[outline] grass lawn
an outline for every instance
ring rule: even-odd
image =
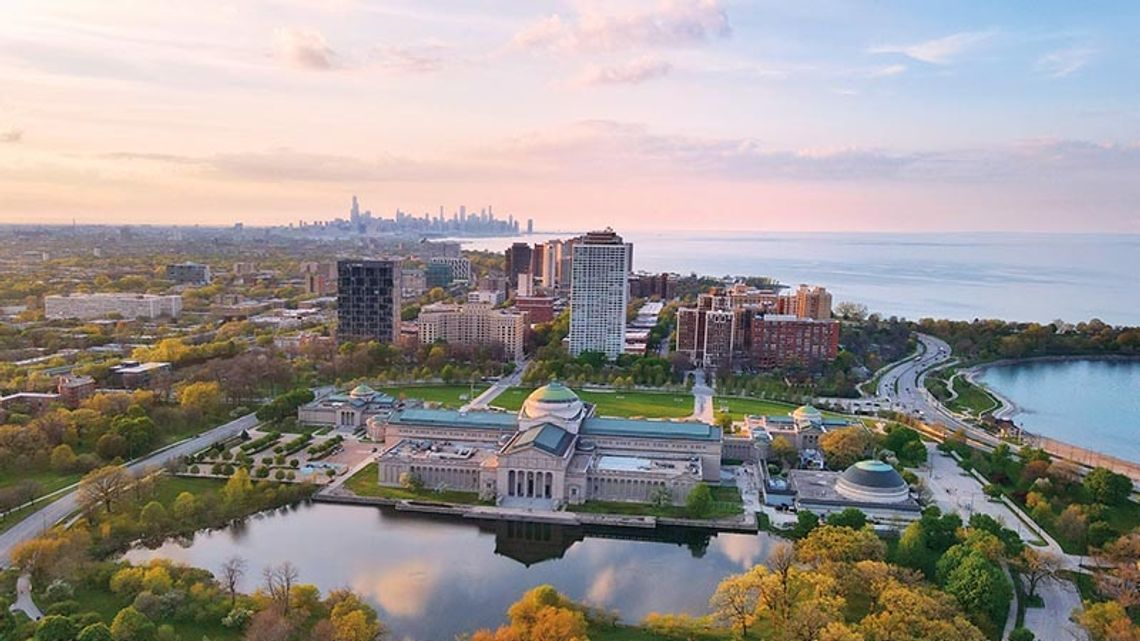
[[[734,420],[743,420],[746,415],[786,415],[797,407],[793,404],[770,400],[722,396],[715,396],[714,401],[714,410],[719,413],[727,404],[728,410]]]
[[[949,403],[949,407],[954,411],[963,412],[967,411],[978,416],[997,407],[999,403],[986,390],[969,382],[964,376],[960,375],[953,379],[952,384],[959,396]]]
[[[613,391],[574,390],[582,400],[597,405],[596,414],[600,416],[666,418],[682,418],[690,416],[693,410],[693,396],[686,392],[669,393],[665,392],[628,391],[617,390]],[[490,404],[511,411],[516,411],[521,408],[523,402],[534,389],[526,387],[514,387],[505,391]]]
[[[29,471],[25,470],[10,470],[0,474],[0,489],[13,486],[24,480],[33,480],[40,484],[42,490],[41,495],[46,494],[78,482],[82,475],[77,473],[61,473],[50,470]]]
[[[686,506],[673,506],[659,507],[646,503],[606,501],[588,501],[582,504],[567,507],[569,511],[588,513],[616,514],[636,516],[659,516],[677,518],[700,518],[717,519],[738,516],[742,511],[742,501],[738,488],[727,486],[711,486],[714,501],[711,513],[703,517],[692,516]]]
[[[446,490],[438,492],[430,489],[413,490],[408,488],[379,486],[378,481],[378,467],[376,463],[371,463],[363,468],[344,483],[343,487],[362,497],[374,497],[398,500],[415,500],[464,504],[488,504],[488,502],[480,500],[476,492]]]
[[[474,388],[474,397],[470,385],[420,385],[398,386],[386,386],[379,390],[398,398],[418,399],[439,404],[446,407],[458,408],[488,388],[487,384],[477,383]]]
[[[162,475],[156,483],[154,499],[167,506],[171,505],[180,493],[188,492],[199,498],[204,494],[218,492],[224,485],[225,481],[221,479],[203,478],[191,478]]]

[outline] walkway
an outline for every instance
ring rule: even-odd
[[[43,613],[33,601],[32,596],[30,576],[26,574],[21,574],[18,578],[16,587],[17,589],[17,597],[14,603],[10,607],[10,611],[15,612],[23,612],[33,621],[38,621],[43,617]]]
[[[691,391],[694,398],[694,409],[691,418],[710,424],[715,422],[713,397],[714,391],[711,387],[706,384],[705,378],[706,376],[703,370],[698,369],[693,371],[694,379],[694,384]]]
[[[528,360],[524,358],[516,363],[516,368],[510,375],[503,377],[466,404],[461,407],[461,411],[467,411],[473,409],[486,409],[497,397],[510,388],[519,385],[528,364]]]
[[[1043,599],[1043,608],[1026,608],[1024,626],[1035,634],[1037,641],[1084,641],[1088,638],[1084,630],[1070,620],[1073,611],[1082,608],[1079,592],[1073,582],[1062,580],[1042,582],[1038,584],[1037,593]]]

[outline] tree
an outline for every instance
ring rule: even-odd
[[[52,450],[50,461],[52,469],[61,472],[71,471],[76,466],[76,456],[70,446],[66,444],[60,444]]]
[[[42,618],[38,623],[33,637],[35,641],[74,641],[77,631],[74,622],[68,617],[56,615],[49,615]]]
[[[240,507],[244,504],[253,491],[253,486],[248,471],[243,467],[239,467],[228,480],[222,490],[222,496],[228,505]]]
[[[820,446],[828,466],[832,469],[845,469],[858,461],[866,459],[873,452],[874,442],[874,437],[867,429],[861,426],[854,426],[828,431],[820,437]]]
[[[293,627],[287,618],[276,608],[268,608],[255,614],[246,629],[244,637],[245,641],[288,641],[293,633]]]
[[[717,619],[739,633],[741,638],[747,637],[748,631],[755,618],[760,596],[760,579],[767,570],[762,566],[757,566],[747,573],[731,576],[721,581],[710,600],[710,608]]]
[[[827,524],[835,526],[847,527],[856,530],[860,530],[867,524],[867,515],[857,508],[846,508],[843,510],[829,515],[826,519]]]
[[[1023,627],[1015,627],[1010,633],[1006,641],[1034,641],[1036,637],[1032,631]]]
[[[884,560],[886,552],[886,546],[870,528],[857,530],[825,523],[815,528],[796,543],[797,559],[816,566],[828,563],[852,563],[864,560]]]
[[[786,436],[780,435],[771,440],[770,451],[772,457],[786,466],[791,464],[795,459],[797,455],[797,451],[795,445]]]
[[[219,569],[219,580],[230,595],[230,605],[231,609],[236,606],[237,587],[244,576],[246,571],[247,565],[246,561],[242,558],[238,556],[233,556],[226,560]]]
[[[1031,598],[1035,596],[1038,586],[1043,582],[1055,580],[1064,566],[1061,558],[1053,552],[1046,550],[1039,551],[1027,545],[1013,562],[1027,583],[1027,596]]]
[[[797,518],[796,523],[791,530],[789,534],[793,539],[801,539],[805,537],[819,525],[819,517],[810,511],[806,510],[800,510],[797,514]]]
[[[191,415],[200,416],[210,416],[216,414],[221,408],[224,402],[224,395],[220,384],[216,381],[202,381],[189,384],[182,388],[179,394],[179,403],[181,408]]]
[[[1133,624],[1126,609],[1119,603],[1115,601],[1086,604],[1087,606],[1075,615],[1077,622],[1088,631],[1091,641],[1140,641],[1140,628]]]
[[[373,641],[379,637],[382,629],[381,625],[375,618],[369,619],[366,612],[360,609],[356,609],[345,613],[335,613],[330,619],[338,641]],[[575,637],[560,637],[552,635],[543,635],[535,634],[533,638],[540,639],[573,638]]]
[[[696,518],[703,518],[710,514],[713,506],[713,498],[711,490],[707,484],[699,483],[690,491],[686,499],[686,505],[689,515]]]
[[[725,434],[732,432],[733,428],[733,418],[731,414],[727,412],[718,412],[715,418],[715,424],[722,429]]]
[[[140,511],[140,521],[143,526],[149,530],[155,531],[164,526],[167,520],[167,515],[165,507],[159,501],[151,501]]]
[[[1005,619],[1013,594],[1012,587],[999,566],[976,549],[969,548],[966,544],[960,544],[951,548],[938,563],[938,574],[946,591],[957,599],[966,613],[975,621],[987,621],[993,624],[999,624]]]
[[[277,604],[284,614],[288,615],[290,608],[290,593],[299,576],[299,570],[290,562],[286,561],[276,566],[267,567],[263,571],[263,575],[266,591]]]
[[[151,620],[133,607],[128,606],[118,612],[111,625],[111,633],[114,641],[154,641],[156,634],[156,627]]]
[[[199,509],[199,504],[197,498],[189,492],[181,492],[175,499],[172,508],[173,513],[176,518],[188,523],[193,521],[197,514]]]
[[[1079,543],[1083,542],[1087,531],[1087,517],[1079,504],[1070,504],[1058,517],[1056,523],[1056,527],[1059,533],[1070,540]]]
[[[1112,506],[1121,505],[1128,500],[1133,488],[1132,480],[1125,475],[1116,473],[1102,467],[1097,467],[1090,472],[1083,481],[1083,485],[1097,502]]]
[[[131,481],[129,473],[120,466],[107,466],[91,471],[81,479],[78,490],[80,502],[88,509],[101,505],[108,513],[112,513],[114,506],[128,489]]]
[[[76,638],[76,641],[114,641],[111,629],[105,624],[100,622],[86,626],[79,633]]]

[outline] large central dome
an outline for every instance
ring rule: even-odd
[[[526,399],[519,412],[520,429],[525,429],[541,423],[551,422],[576,433],[577,427],[585,413],[585,405],[573,391],[556,381],[535,389]]]

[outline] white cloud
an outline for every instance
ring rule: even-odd
[[[951,63],[968,51],[990,40],[997,34],[995,30],[962,32],[910,45],[888,45],[871,48],[871,53],[895,53],[902,54],[915,60],[931,64],[946,65]]]
[[[1047,53],[1038,59],[1036,67],[1039,71],[1056,78],[1062,78],[1070,76],[1077,72],[1088,64],[1097,52],[1088,48],[1074,47]]]
[[[656,9],[621,13],[606,13],[591,7],[580,10],[577,15],[565,18],[556,14],[538,21],[514,35],[512,44],[518,48],[562,52],[601,52],[653,47],[667,48],[698,45],[719,38],[727,38],[732,33],[728,17],[719,0],[686,0],[660,4]]]
[[[623,84],[629,84],[636,85],[652,79],[667,76],[672,70],[672,65],[667,61],[651,57],[641,57],[622,64],[601,66],[595,65],[588,68],[578,77],[576,84],[591,86]]]
[[[289,65],[299,69],[323,71],[334,68],[336,56],[334,51],[330,48],[322,34],[318,31],[310,29],[288,28],[280,28],[275,31],[276,45],[276,52],[279,58]]]
[[[388,46],[376,47],[372,53],[373,63],[386,70],[403,73],[431,73],[441,70],[448,62],[449,47],[439,43],[433,43],[420,46]]]
[[[873,70],[868,73],[868,77],[873,78],[879,78],[890,77],[900,75],[907,71],[907,66],[900,64],[895,64],[878,68]]]

